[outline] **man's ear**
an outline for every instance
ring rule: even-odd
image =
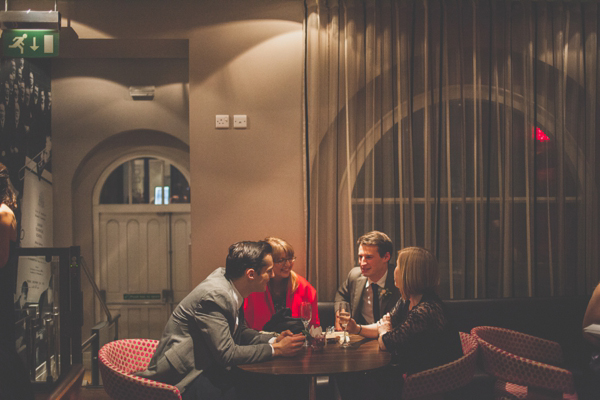
[[[389,261],[391,258],[391,256],[389,252],[385,252],[387,253],[382,258],[385,262],[389,262]]]
[[[252,268],[247,268],[245,272],[247,278],[251,279],[255,279],[256,275],[256,271]]]

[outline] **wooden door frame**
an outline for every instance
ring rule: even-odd
[[[190,175],[189,171],[183,164],[160,155],[144,152],[134,152],[120,157],[107,166],[101,174],[93,188],[92,197],[92,214],[93,218],[92,225],[92,232],[94,271],[94,280],[98,286],[100,282],[100,246],[99,242],[100,234],[100,214],[103,212],[121,213],[144,212],[142,213],[154,212],[191,213],[191,207],[190,203],[180,203],[164,205],[140,204],[100,204],[100,197],[104,184],[113,171],[124,163],[137,158],[153,158],[166,161],[177,168],[190,184]],[[94,321],[98,321],[104,319],[99,302],[94,301],[95,305],[94,310]]]

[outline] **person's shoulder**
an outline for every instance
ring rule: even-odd
[[[216,270],[192,290],[184,300],[193,303],[198,304],[204,301],[211,301],[220,304],[225,301],[228,302],[230,297],[229,294],[229,281],[217,270]]]
[[[593,297],[600,297],[600,283],[599,283],[594,290],[592,294]]]
[[[600,307],[600,284],[598,284],[594,290],[591,296],[588,304],[588,308],[592,308],[596,309],[595,312],[598,312],[600,315],[600,311],[598,311],[598,307]]]
[[[360,267],[353,267],[350,271],[348,275],[348,279],[351,280],[355,280],[361,277],[362,275]]]
[[[12,227],[15,221],[15,216],[13,211],[7,206],[5,204],[1,204],[0,207],[0,225],[8,227]]]
[[[17,225],[14,213],[9,207],[4,204],[2,204],[0,208],[0,229],[3,237],[8,237],[12,241],[17,241],[16,235]]]
[[[311,286],[307,279],[302,276],[298,274],[296,274],[296,279],[298,283],[298,285],[303,287],[306,286]]]
[[[316,291],[316,289],[312,286],[308,280],[300,275],[296,274],[296,278],[298,285],[298,290],[301,290],[305,292],[310,291]]]
[[[424,295],[421,301],[416,307],[421,312],[425,314],[429,314],[433,315],[440,314],[445,314],[445,308],[441,299],[435,294],[428,293]]]

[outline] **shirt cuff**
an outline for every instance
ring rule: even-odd
[[[275,354],[275,351],[273,345],[273,343],[275,343],[276,338],[275,336],[270,339],[269,340],[268,342],[271,347],[272,352],[272,356],[276,355]]]

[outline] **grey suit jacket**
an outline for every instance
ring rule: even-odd
[[[237,329],[235,329],[235,316],[237,312],[235,300],[232,295],[232,283],[224,277],[225,268],[218,268],[184,298],[174,311],[168,321],[157,349],[146,370],[136,375],[177,386],[183,392],[188,385],[204,371],[211,369],[218,371],[233,365],[264,361],[272,358],[272,348],[267,341],[274,336],[261,334],[254,330],[247,328],[241,315]]]
[[[347,278],[340,286],[335,296],[335,302],[336,304],[342,301],[346,301],[350,304],[352,317],[360,324],[365,324],[366,322],[360,311],[362,310],[362,296],[368,279],[362,275],[360,271],[360,267],[354,267],[349,273]],[[394,266],[390,264],[386,278],[385,289],[391,291],[391,294],[387,296],[379,296],[381,316],[391,311],[398,301],[400,297],[399,289],[394,284]]]

